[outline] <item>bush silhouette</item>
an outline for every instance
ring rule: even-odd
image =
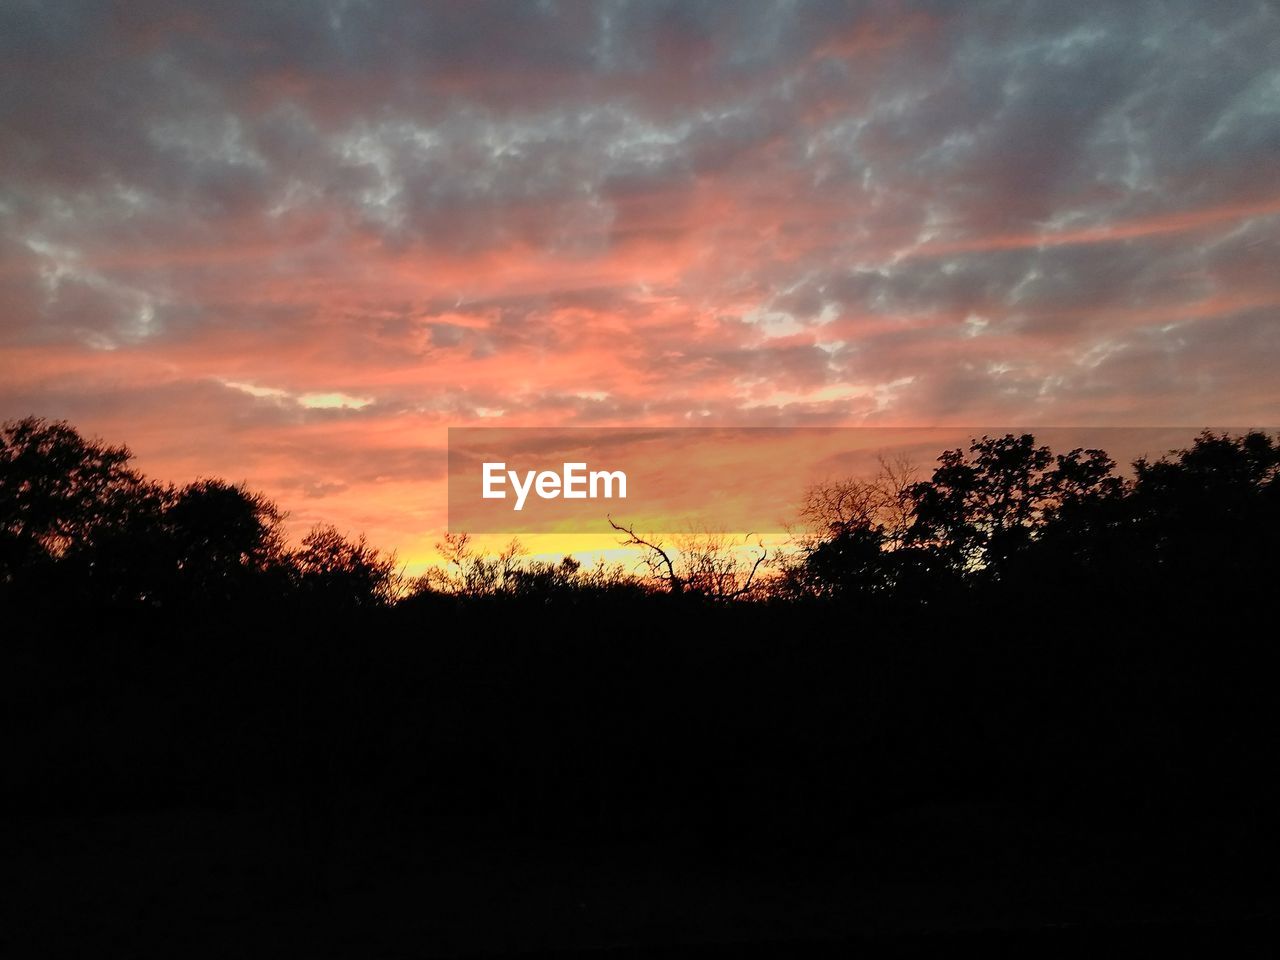
[[[516,880],[574,874],[575,903],[624,903],[729,877],[719,896],[741,913],[759,912],[773,877],[824,900],[826,921],[843,924],[851,899],[868,896],[917,921],[920,889],[994,906],[980,921],[1009,926],[1089,908],[1133,922],[1181,916],[1191,902],[1236,918],[1272,896],[1277,789],[1268,764],[1278,734],[1271,632],[1280,530],[1280,449],[1269,434],[1205,435],[1122,476],[1102,450],[1049,451],[1028,435],[975,438],[969,449],[946,451],[926,479],[895,468],[885,483],[843,479],[816,493],[806,532],[764,589],[731,600],[606,568],[525,560],[517,547],[486,558],[463,536],[449,540],[454,566],[412,585],[401,584],[393,558],[325,526],[292,548],[282,542],[280,509],[244,488],[209,479],[179,489],[149,482],[131,469],[128,450],[81,438],[70,426],[31,419],[3,426],[0,464],[6,729],[14,731],[0,774],[0,798],[22,822],[137,824],[139,849],[163,850],[162,871],[118,863],[122,908],[103,911],[117,927],[155,901],[171,916],[200,916],[217,876],[244,917],[305,903],[321,913],[360,908],[362,890],[402,891],[415,910],[474,888],[483,873],[509,885],[471,896],[478,927],[489,922]],[[181,811],[198,811],[210,829],[177,830]],[[27,868],[61,872],[74,850]],[[644,852],[634,870],[617,850]]]

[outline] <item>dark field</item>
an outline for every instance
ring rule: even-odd
[[[764,589],[728,599],[694,575],[600,581],[570,565],[521,567],[493,581],[483,559],[471,558],[472,580],[387,594],[390,566],[371,549],[326,532],[291,553],[270,536],[271,504],[225,484],[157,491],[126,475],[102,486],[9,483],[3,658],[4,941],[12,954],[381,955],[824,956],[871,950],[919,956],[957,947],[1042,953],[1271,942],[1277,897],[1275,597],[1280,448],[1254,435],[1212,438],[1115,482],[1102,456],[1057,458],[1013,437],[943,457],[931,480],[905,491],[910,511],[897,533],[865,516],[830,523]],[[55,552],[31,532],[62,515],[76,535]],[[2,480],[32,466],[13,456]]]

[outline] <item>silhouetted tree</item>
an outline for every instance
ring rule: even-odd
[[[228,601],[250,589],[253,584],[278,569],[284,560],[283,513],[270,500],[245,488],[218,480],[201,480],[179,489],[165,511],[165,524],[178,582],[185,597],[206,601]]]
[[[1120,495],[1122,482],[1112,475],[1115,465],[1102,451],[1078,449],[1055,457],[1047,446],[1037,445],[1031,434],[974,440],[967,456],[959,448],[943,452],[930,480],[916,484],[911,491],[914,504],[913,520],[906,542],[940,557],[959,573],[982,571],[991,576],[1001,576],[1010,561],[1023,554],[1049,521],[1080,521],[1096,501]]]
[[[583,581],[579,579],[582,569],[582,563],[567,554],[559,562],[532,561],[510,571],[507,578],[511,593],[515,596],[547,600],[564,594],[582,585]]]
[[[753,544],[749,533],[741,544],[733,543],[727,536],[709,533],[691,533],[680,536],[670,547],[657,537],[638,534],[633,526],[620,525],[609,516],[608,521],[612,528],[626,535],[621,545],[642,547],[641,561],[651,580],[664,586],[668,592],[677,595],[692,595],[718,601],[736,600],[749,595],[758,584],[757,575],[769,559],[769,553],[759,539]]]
[[[892,588],[894,562],[886,547],[886,539],[882,526],[850,522],[834,526],[830,535],[808,544],[800,561],[791,568],[790,575],[796,591],[803,595],[845,598],[883,592]]]
[[[881,459],[878,474],[868,479],[854,477],[826,480],[808,488],[800,513],[802,527],[794,541],[795,555],[782,561],[781,592],[784,596],[813,596],[848,599],[856,595],[884,594],[895,586],[903,557],[896,555],[903,549],[914,518],[913,492],[918,472],[907,458]]]
[[[876,477],[832,480],[810,488],[801,510],[802,530],[788,556],[774,557],[760,544],[703,534],[663,541],[609,519],[627,546],[639,547],[647,580],[602,563],[587,571],[571,556],[555,562],[522,559],[518,542],[492,555],[479,551],[466,534],[447,535],[438,546],[447,563],[416,581],[410,593],[547,600],[583,591],[649,589],[721,600],[767,596],[861,599],[914,605],[942,600],[968,585],[1138,582],[1174,584],[1243,582],[1274,569],[1280,543],[1280,443],[1257,430],[1240,436],[1202,433],[1189,448],[1135,463],[1132,481],[1117,476],[1115,463],[1100,449],[1076,449],[1056,456],[1030,434],[975,438],[967,450],[945,450],[928,480],[919,481],[909,462],[884,460]],[[390,604],[405,592],[393,558],[327,527],[316,528],[294,552],[284,547],[283,514],[272,501],[241,486],[207,478],[180,488],[152,484],[131,468],[128,448],[85,439],[66,423],[27,418],[0,428],[0,584],[7,592],[168,607],[268,601],[296,592],[318,602],[358,607]],[[770,561],[783,575],[761,578]]]
[[[1261,573],[1275,570],[1280,551],[1280,446],[1272,436],[1256,431],[1236,437],[1205,432],[1198,436],[1191,447],[1152,461],[1142,458],[1135,463],[1136,477],[1126,502],[1130,542],[1140,542],[1151,564],[1162,569],[1179,568],[1216,582],[1243,576],[1253,580]]]
[[[399,595],[401,583],[394,555],[383,554],[369,545],[362,534],[355,540],[348,540],[333,526],[318,526],[303,539],[301,547],[291,555],[298,582],[306,595],[327,605],[347,607],[364,607],[387,605]]]
[[[848,477],[823,481],[809,486],[802,503],[799,518],[803,527],[798,543],[802,551],[812,542],[834,535],[843,530],[864,528],[880,531],[886,550],[901,544],[911,526],[914,515],[913,489],[918,479],[918,470],[908,458],[900,456],[891,460],[880,456],[878,472],[870,478]]]
[[[487,556],[475,548],[470,534],[445,532],[442,540],[434,545],[445,562],[444,566],[431,568],[412,585],[414,593],[427,593],[432,592],[469,597],[487,596],[507,592],[512,586],[512,577],[519,565],[518,558],[523,551],[522,545],[514,539],[495,556]]]
[[[50,565],[69,556],[85,557],[132,525],[145,526],[162,506],[162,495],[129,466],[132,455],[127,448],[84,438],[66,422],[30,417],[0,426],[0,584],[11,587],[21,581],[32,587],[50,574]]]
[[[76,596],[119,604],[171,605],[261,601],[280,596],[290,585],[282,526],[285,514],[270,500],[239,485],[209,478],[178,488],[152,483],[131,468],[129,448],[86,439],[68,424],[31,417],[0,427],[0,582],[9,589],[38,587],[64,598]]]

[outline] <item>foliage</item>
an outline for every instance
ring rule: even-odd
[[[0,429],[0,587],[11,597],[71,598],[122,605],[180,606],[296,600],[331,607],[387,606],[406,596],[534,599],[547,602],[600,593],[665,593],[694,601],[807,600],[918,606],[950,602],[961,591],[1055,580],[1136,581],[1234,571],[1242,578],[1273,567],[1280,541],[1280,444],[1266,433],[1200,434],[1189,448],[1135,463],[1127,479],[1102,449],[1076,449],[1057,455],[1029,434],[975,438],[967,449],[944,450],[927,479],[905,460],[884,461],[872,478],[837,478],[810,487],[800,510],[801,527],[789,551],[767,551],[761,542],[695,533],[665,541],[610,518],[624,545],[640,549],[640,574],[602,562],[588,569],[571,556],[555,561],[529,559],[517,541],[488,556],[465,534],[447,534],[437,546],[445,564],[409,583],[398,573],[395,558],[327,526],[317,527],[292,551],[283,543],[283,512],[268,499],[241,486],[207,478],[177,489],[149,481],[132,468],[129,449],[84,438],[66,423],[27,418]]]
[[[289,555],[296,582],[305,594],[329,605],[357,607],[382,605],[394,601],[400,593],[401,580],[394,555],[385,555],[369,545],[362,534],[355,541],[345,538],[334,526],[317,526],[304,538],[300,549]]]

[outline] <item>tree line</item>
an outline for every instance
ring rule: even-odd
[[[85,437],[65,422],[29,417],[0,427],[0,585],[12,598],[48,595],[120,605],[165,606],[300,599],[327,606],[376,607],[426,595],[552,597],[589,593],[668,593],[705,600],[831,601],[926,604],[968,589],[1064,578],[1123,576],[1127,582],[1179,572],[1248,578],[1273,563],[1280,540],[1280,443],[1269,433],[1199,434],[1189,447],[1135,462],[1126,477],[1103,449],[1078,449],[1056,454],[1029,434],[975,438],[968,448],[943,451],[927,478],[907,460],[882,461],[878,476],[820,482],[806,492],[789,548],[774,551],[717,534],[660,539],[611,518],[609,522],[640,555],[638,570],[602,563],[587,567],[570,556],[554,563],[524,558],[517,542],[494,555],[479,551],[466,534],[447,534],[437,546],[445,563],[417,579],[404,578],[393,555],[329,526],[317,526],[292,548],[283,536],[284,511],[261,493],[218,479],[202,479],[180,487],[148,479],[134,468],[129,448]]]
[[[476,873],[475,862],[582,863],[586,887],[608,890],[619,844],[708,876],[850,877],[858,890],[999,890],[1018,903],[1026,890],[1069,917],[1089,889],[1122,915],[1146,918],[1152,901],[1175,913],[1192,904],[1273,902],[1276,829],[1274,608],[1280,526],[1280,448],[1263,432],[1200,434],[1185,448],[1120,469],[1102,450],[1050,451],[1028,435],[978,437],[926,468],[888,459],[877,474],[817,484],[803,498],[792,543],[780,553],[727,537],[663,538],[616,521],[642,558],[639,568],[528,560],[515,547],[489,554],[463,534],[444,538],[442,566],[418,582],[404,581],[392,556],[326,527],[290,546],[277,506],[243,487],[209,479],[174,488],[139,476],[126,449],[87,439],[66,424],[27,419],[0,429],[0,580],[4,596],[3,717],[12,740],[0,769],[0,804],[28,823],[127,812],[182,869],[138,872],[137,897],[161,903],[171,876],[220,877],[247,912],[262,885],[316,899],[415,883],[415,909]],[[243,842],[208,844],[201,830],[173,830],[165,812],[198,808]]]

